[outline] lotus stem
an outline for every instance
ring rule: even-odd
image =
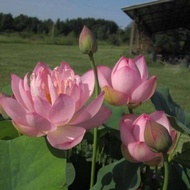
[[[168,161],[168,157],[167,153],[163,153],[164,163],[164,177],[163,181],[164,179],[162,190],[167,190],[168,188],[168,182],[169,174]]]
[[[93,187],[95,180],[96,166],[97,150],[97,140],[98,132],[98,128],[94,128],[93,141],[93,150],[92,161],[91,170],[91,174],[90,189]],[[97,97],[100,92],[100,90],[98,78],[98,74],[94,59],[93,54],[91,51],[89,54],[88,53],[90,59],[91,65],[94,71],[95,79],[95,97]]]

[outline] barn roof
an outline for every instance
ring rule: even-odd
[[[190,0],[159,0],[151,2],[140,4],[128,7],[122,8],[123,11],[133,20],[137,23],[138,28],[150,37],[155,33],[160,32],[176,29],[180,28],[184,28],[190,30]]]

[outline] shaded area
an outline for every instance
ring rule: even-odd
[[[182,62],[185,66],[189,67],[190,57],[189,59],[190,51],[190,0],[160,0],[147,3],[140,4],[128,7],[122,8],[122,10],[134,21],[131,27],[130,48],[130,52],[133,53],[133,52],[138,53],[138,51],[145,49],[145,44],[148,38],[151,43],[151,52],[153,60],[160,57],[162,61],[166,61],[173,64],[177,64]],[[134,40],[136,40],[136,49],[134,52]]]

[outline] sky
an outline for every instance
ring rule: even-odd
[[[102,19],[111,20],[117,23],[119,27],[124,28],[130,24],[131,20],[121,9],[122,8],[134,5],[154,1],[152,0],[0,0],[0,12],[5,13],[11,13],[13,17],[17,16],[21,14],[28,15],[26,16],[36,17],[41,20],[51,19],[55,22],[58,18],[62,21],[67,19],[71,19],[80,17],[81,18],[85,18],[92,17],[96,19],[100,18]]]

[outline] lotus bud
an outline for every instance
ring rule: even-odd
[[[158,123],[154,121],[150,120],[148,120],[145,128],[144,135],[145,143],[150,147],[152,151],[157,152],[159,152],[166,153],[169,149],[172,144],[172,139],[168,131],[165,127]]]
[[[84,52],[84,54],[95,53],[97,50],[97,42],[94,35],[91,30],[88,29],[88,27],[86,27],[85,24],[80,34],[79,39],[79,47],[83,54]]]

